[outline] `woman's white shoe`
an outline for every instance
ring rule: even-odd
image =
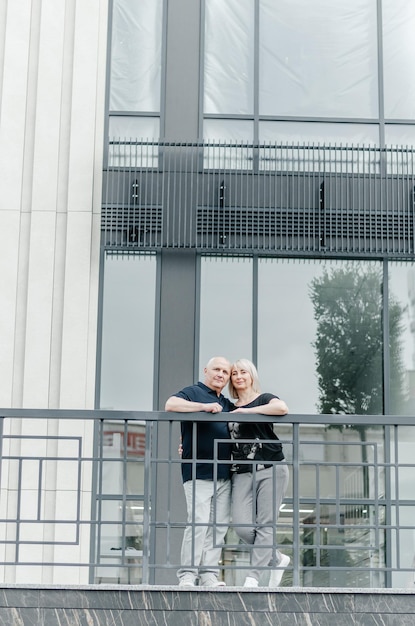
[[[268,587],[277,587],[280,585],[284,571],[290,562],[290,557],[281,553],[281,559],[278,565],[278,569],[271,571]]]

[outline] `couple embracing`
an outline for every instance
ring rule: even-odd
[[[273,547],[278,513],[288,485],[289,476],[281,445],[274,432],[272,422],[237,422],[237,414],[261,414],[280,417],[288,412],[286,403],[271,393],[261,393],[257,371],[253,363],[246,359],[240,359],[232,364],[224,357],[212,357],[204,368],[204,380],[183,389],[169,398],[165,407],[166,411],[186,412],[231,413],[231,421],[181,422],[181,444],[182,460],[182,477],[187,506],[187,525],[184,534],[181,552],[181,567],[178,572],[180,587],[193,587],[199,579],[200,586],[219,587],[226,584],[219,579],[218,564],[231,516],[236,533],[247,544],[251,544],[251,563],[243,587],[258,587],[261,571],[269,565],[271,569],[268,587],[279,587],[284,570],[291,560]],[[233,403],[221,392],[228,383]],[[196,455],[193,454],[193,441],[196,441]],[[215,468],[214,457],[219,461]],[[195,465],[196,475],[191,474]],[[225,441],[232,439],[232,444]]]

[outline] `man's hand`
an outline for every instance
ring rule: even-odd
[[[207,412],[214,413],[218,413],[222,412],[222,406],[218,403],[207,403],[203,405],[204,408],[200,410]]]

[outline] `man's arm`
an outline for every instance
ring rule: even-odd
[[[222,406],[218,403],[204,403],[186,400],[186,399],[176,396],[171,396],[166,402],[165,407],[165,411],[180,412],[201,412],[201,411],[213,413],[218,413],[222,411]]]

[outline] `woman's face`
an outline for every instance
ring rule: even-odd
[[[246,390],[252,388],[253,381],[250,374],[247,370],[233,366],[231,373],[231,380],[233,385],[236,390]]]

